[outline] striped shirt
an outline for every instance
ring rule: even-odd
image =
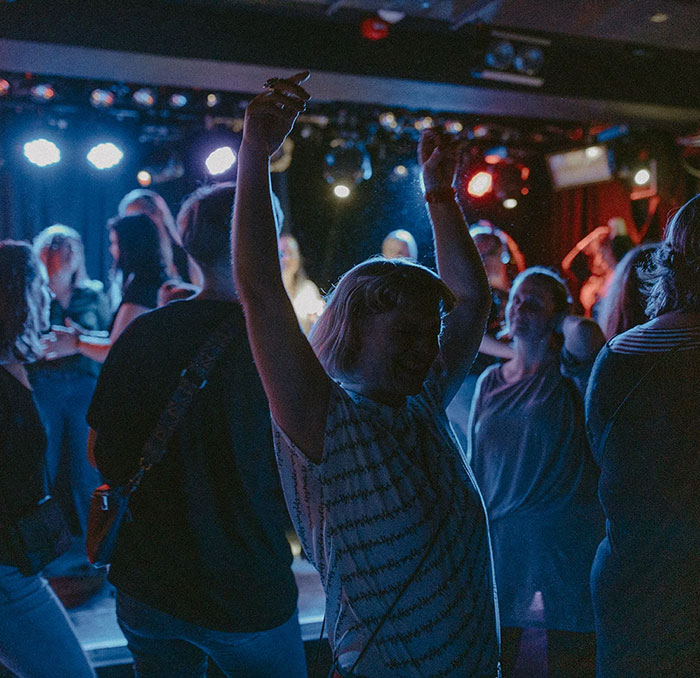
[[[327,596],[326,611],[330,644],[342,667],[349,668],[428,550],[432,550],[356,668],[357,675],[375,678],[494,678],[497,672],[498,654],[497,612],[487,524],[482,499],[451,433],[443,406],[440,380],[431,375],[419,396],[409,397],[403,407],[392,408],[334,386],[331,393],[322,460],[318,465],[308,460],[272,420],[283,488],[290,512],[306,554],[318,570]]]
[[[682,327],[658,328],[653,326],[654,320],[635,327],[611,339],[608,345],[613,352],[630,355],[667,352],[674,349],[685,350],[700,348],[700,326]]]

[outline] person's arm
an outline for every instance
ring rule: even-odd
[[[562,354],[562,372],[573,380],[581,394],[585,393],[592,368],[596,357],[605,344],[605,338],[602,331],[596,322],[584,317],[571,315],[564,317],[561,326],[561,330],[564,337],[564,344]]]
[[[47,359],[51,360],[79,353],[98,362],[103,363],[115,341],[132,320],[150,309],[139,304],[126,302],[121,305],[117,314],[109,337],[95,335],[72,322],[68,327],[52,327],[51,333],[42,341]]]
[[[418,150],[430,217],[433,227],[438,273],[457,298],[456,307],[446,316],[441,341],[441,356],[446,369],[445,406],[449,403],[460,386],[472,363],[483,337],[488,315],[492,301],[487,278],[480,256],[470,236],[468,226],[454,196],[452,186],[457,163],[457,148],[448,135],[431,128],[422,134]]]
[[[304,72],[285,80],[275,80],[269,89],[252,100],[246,110],[242,142],[239,150],[237,184],[232,233],[232,253],[235,284],[245,313],[247,331],[252,351],[274,418],[286,434],[312,461],[321,462],[325,424],[330,392],[331,382],[300,329],[293,307],[282,282],[275,222],[270,194],[269,159],[289,133],[309,95],[299,86],[308,76]]]
[[[483,335],[479,348],[479,352],[484,354],[503,359],[512,359],[515,355],[514,349],[507,343],[500,341],[488,334]]]

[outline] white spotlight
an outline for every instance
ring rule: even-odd
[[[59,162],[61,158],[61,153],[59,148],[52,142],[44,138],[40,138],[31,141],[24,144],[23,152],[28,161],[35,165],[42,167],[50,166]]]
[[[222,174],[229,170],[234,164],[236,161],[236,155],[232,148],[228,146],[224,146],[213,151],[205,160],[205,164],[209,174],[214,175]]]
[[[516,199],[512,198],[508,198],[503,201],[503,207],[507,209],[513,209],[518,206],[518,202]]]
[[[343,184],[336,184],[333,189],[334,195],[339,198],[344,199],[350,196],[351,190],[347,185]]]
[[[651,174],[649,170],[645,168],[641,168],[634,175],[634,184],[641,186],[646,185],[651,180]]]
[[[103,170],[109,169],[119,164],[123,157],[123,152],[114,143],[108,142],[95,145],[87,154],[87,159],[96,169]]]

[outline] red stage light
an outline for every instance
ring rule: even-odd
[[[478,171],[469,181],[467,187],[467,191],[471,197],[481,197],[492,190],[493,184],[493,179],[491,173],[484,171]]]
[[[364,38],[375,41],[383,39],[388,36],[390,27],[387,22],[377,17],[370,17],[362,21],[361,26],[361,33]]]

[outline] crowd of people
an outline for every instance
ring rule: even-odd
[[[621,258],[596,298],[596,320],[575,315],[566,282],[552,268],[527,267],[512,238],[489,223],[469,229],[454,194],[459,144],[440,128],[423,131],[417,150],[435,246],[436,272],[420,264],[415,240],[405,228],[389,233],[379,254],[349,269],[325,298],[305,273],[299,243],[282,226],[268,165],[309,100],[302,74],[272,79],[246,109],[236,182],[200,188],[185,199],[175,219],[161,196],[141,189],[126,195],[108,226],[113,268],[108,288],[87,276],[81,237],[69,226],[50,225],[30,243],[0,241],[0,662],[20,678],[95,676],[60,602],[37,569],[27,569],[18,525],[64,482],[62,501],[77,543],[84,544],[91,491],[103,480],[116,487],[133,477],[179,383],[191,379],[198,390],[170,436],[162,459],[145,473],[120,532],[108,576],[116,591],[116,615],[140,678],[205,676],[210,660],[227,676],[302,678],[307,672],[287,530],[290,522],[324,586],[333,678],[513,677],[524,628],[545,629],[549,675],[555,678],[689,678],[700,674],[700,195],[687,202],[670,220],[662,243],[639,245]],[[194,366],[208,351],[216,354],[213,368],[197,382]]]

